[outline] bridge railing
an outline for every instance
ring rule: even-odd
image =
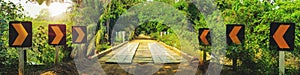
[[[159,42],[159,43],[168,48],[179,55],[188,60],[192,60],[193,58],[193,56],[186,54],[188,53],[183,52],[176,48],[172,46],[170,46],[162,42]]]
[[[125,42],[118,45],[112,47],[103,51],[99,52],[99,53],[92,56],[91,59],[93,59],[97,57],[98,58],[99,58],[109,53],[114,50],[119,48],[124,45],[128,43],[128,41],[125,41]]]

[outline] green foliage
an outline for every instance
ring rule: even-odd
[[[51,17],[49,11],[45,9],[42,9],[39,15],[36,16],[38,17],[29,21],[32,21],[33,33],[32,41],[33,41],[32,47],[29,49],[27,49],[27,62],[30,64],[45,64],[47,65],[54,64],[55,58],[55,47],[51,45],[48,44],[48,25],[51,24],[66,24],[66,42],[67,45],[60,46],[58,52],[59,50],[59,61],[65,61],[66,59],[70,59],[70,48],[72,45],[72,39],[71,34],[72,30],[72,25],[74,24],[70,18],[70,14],[60,14],[59,16],[55,16]]]
[[[70,8],[72,8],[71,14],[69,14],[71,19],[72,19],[73,25],[86,26],[87,26],[88,33],[87,31],[88,37],[88,46],[84,45],[73,45],[73,52],[76,52],[81,49],[87,49],[89,53],[90,52],[92,53],[94,49],[96,49],[99,52],[106,49],[110,47],[109,43],[107,43],[107,39],[106,28],[100,23],[103,21],[99,21],[99,17],[101,19],[100,15],[103,14],[105,14],[105,10],[102,8],[108,5],[102,1],[103,0],[83,0],[79,2],[74,1],[80,4],[74,6]],[[94,48],[93,46],[95,46],[95,48]]]
[[[167,4],[152,3],[154,4],[147,3],[146,0],[112,0],[108,3],[105,3],[105,0],[80,0],[81,2],[73,0],[73,2],[79,3],[71,8],[71,13],[65,14],[64,18],[58,20],[53,17],[49,17],[49,12],[45,9],[40,12],[41,13],[35,20],[24,16],[21,12],[25,10],[19,5],[14,4],[11,2],[7,2],[0,0],[0,17],[1,21],[0,28],[1,36],[0,45],[1,43],[0,52],[0,65],[13,65],[18,63],[18,49],[8,47],[8,22],[16,20],[25,21],[33,20],[33,47],[28,49],[27,48],[28,59],[29,63],[38,64],[51,64],[54,60],[54,53],[55,51],[53,46],[48,45],[47,40],[47,25],[51,23],[63,23],[67,24],[67,47],[74,47],[75,50],[81,45],[72,45],[70,29],[72,25],[88,26],[88,38],[94,38],[96,48],[99,52],[110,47],[110,41],[112,29],[115,25],[118,19],[126,19],[131,23],[139,25],[137,28],[125,27],[124,31],[135,29],[135,32],[130,32],[130,34],[126,34],[130,40],[140,34],[145,34],[150,36],[169,45],[182,49],[180,45],[190,45],[186,43],[191,42],[191,47],[192,46],[201,48],[202,50],[205,46],[199,46],[197,42],[192,42],[190,41],[198,41],[195,35],[189,32],[198,33],[198,29],[201,28],[214,27],[209,25],[214,25],[222,30],[226,26],[221,24],[230,24],[234,23],[241,24],[245,24],[245,42],[239,46],[228,46],[226,52],[226,58],[232,59],[232,58],[237,57],[240,61],[239,69],[238,71],[243,73],[260,74],[265,74],[269,75],[277,74],[278,70],[278,50],[269,50],[269,28],[271,22],[291,22],[296,23],[296,27],[295,50],[291,52],[286,53],[288,59],[295,59],[294,63],[299,63],[300,50],[300,32],[299,28],[300,14],[300,1],[275,1],[273,4],[268,1],[254,0],[216,0],[214,3],[220,11],[209,12],[199,12],[202,10],[211,10],[209,6],[205,6],[205,4],[210,2],[204,1],[198,6],[189,0],[180,0],[176,2],[173,0],[154,0],[156,1],[165,3]],[[299,64],[287,64],[286,68],[287,69],[287,74],[299,74]],[[188,20],[193,25],[189,31],[179,30],[177,31],[176,28],[182,28],[180,25],[187,27],[189,23],[183,22],[183,21]],[[65,57],[68,57],[68,53],[67,48],[60,48],[60,60]],[[52,0],[33,0],[40,4],[45,3],[49,6]],[[187,49],[183,52],[193,55],[197,55],[193,49]],[[150,4],[148,7],[141,8],[132,6],[142,5],[139,3]],[[175,32],[186,35],[183,36],[195,36],[194,38],[178,38],[184,35],[177,35]],[[167,31],[167,35],[160,36],[160,32]],[[210,21],[224,21],[224,23],[215,23]],[[159,6],[162,10],[152,10]],[[135,10],[139,9],[132,14],[129,10]],[[131,17],[140,21],[138,22],[133,21]],[[89,44],[94,39],[88,39]],[[82,49],[94,49],[92,48],[86,48],[91,46],[85,46],[87,47]],[[188,18],[179,19],[186,16]],[[175,11],[173,8],[179,9]],[[181,12],[179,14],[173,12]],[[175,27],[170,27],[175,24]],[[221,36],[221,33],[216,35]],[[173,13],[171,14],[164,14],[166,13]],[[154,14],[161,14],[159,15],[152,15]],[[178,21],[175,23],[172,21]]]
[[[294,14],[299,14],[299,1],[276,1],[274,5],[269,2],[265,1],[260,2],[259,0],[253,0],[233,1],[228,1],[218,0],[218,4],[220,10],[222,10],[222,14],[225,22],[225,24],[233,23],[244,24],[246,25],[246,30],[245,34],[246,37],[244,45],[244,49],[234,50],[238,53],[237,54],[233,54],[234,49],[231,49],[234,47],[229,47],[227,51],[227,57],[230,58],[237,57],[242,61],[242,65],[239,67],[241,67],[243,72],[247,72],[261,74],[277,74],[278,70],[278,55],[279,55],[277,50],[270,50],[269,47],[269,26],[271,22],[291,22],[296,23],[296,28],[299,27],[299,22],[300,18]],[[299,35],[296,35],[295,44],[295,51],[291,52],[293,54],[297,56],[299,56],[299,51],[297,51],[299,47],[299,39]],[[295,34],[299,33],[298,29],[296,29],[296,33]],[[298,62],[293,62],[296,63]],[[248,70],[250,69],[251,71]]]
[[[101,25],[99,30],[98,31],[95,36],[95,42],[97,51],[99,51],[99,52],[107,49],[110,47],[107,42],[106,44],[105,41],[102,39],[106,39],[105,36],[105,32],[104,34],[105,28]]]
[[[147,22],[140,25],[135,29],[135,33],[138,37],[139,34],[143,34],[148,35],[151,33],[158,33],[164,31],[166,31],[171,28],[167,27],[168,26],[159,22],[155,22],[149,21],[151,22]]]
[[[18,63],[18,50],[15,48],[10,48],[8,44],[8,27],[8,23],[9,21],[13,21],[22,18],[24,18],[24,14],[23,16],[22,11],[24,11],[23,7],[21,5],[17,5],[9,1],[8,2],[1,0],[0,1],[0,21],[1,19],[0,28],[0,37],[1,35],[0,42],[0,65],[3,66],[14,65]]]
[[[53,2],[61,2],[61,3],[65,1],[63,0],[26,0],[29,1],[36,2],[40,5],[42,5],[44,3],[48,6]]]
[[[0,18],[4,21],[1,21],[1,34],[4,34],[1,36],[1,40],[0,42],[4,45],[1,45],[0,55],[1,61],[0,65],[9,66],[16,66],[18,63],[18,50],[22,50],[17,48],[8,47],[8,22],[11,21],[32,21],[33,25],[32,28],[33,33],[33,37],[32,41],[33,41],[32,47],[28,48],[23,48],[26,50],[27,54],[27,63],[32,64],[53,64],[54,61],[55,49],[54,47],[49,45],[48,42],[48,24],[59,23],[63,23],[67,24],[67,35],[67,42],[70,47],[71,43],[70,44],[71,39],[70,34],[72,22],[69,21],[71,20],[64,20],[70,17],[64,15],[65,19],[58,19],[55,17],[49,17],[49,12],[45,9],[40,12],[41,14],[36,17],[38,18],[34,19],[30,18],[23,15],[23,7],[20,5],[15,5],[14,3],[10,2],[5,2],[1,0],[1,16]],[[66,57],[70,57],[68,55],[69,52],[65,50],[67,46],[63,47],[61,47],[59,51],[59,61]]]
[[[216,0],[214,3],[220,11],[210,12],[199,12],[199,10],[210,10],[211,7],[205,5],[206,1],[200,3],[198,4],[203,4],[198,6],[185,0],[179,0],[179,2],[175,3],[174,0],[155,0],[157,1],[166,3],[171,5],[181,11],[186,16],[193,26],[194,32],[197,33],[199,28],[210,27],[209,25],[213,25],[217,26],[220,24],[245,24],[245,41],[243,45],[237,46],[229,46],[226,51],[226,58],[232,59],[233,57],[237,57],[241,61],[239,67],[239,72],[243,73],[268,74],[277,74],[278,70],[278,51],[269,49],[269,26],[271,22],[291,22],[296,23],[296,27],[295,50],[290,53],[294,56],[293,59],[299,59],[300,54],[299,47],[300,49],[299,37],[300,37],[298,28],[300,19],[300,13],[299,9],[300,3],[299,1],[275,1],[273,4],[268,1],[252,0]],[[165,27],[159,25],[162,25],[177,17],[167,17],[171,20],[164,20],[162,19],[168,16],[161,15],[152,17],[144,16],[151,14],[156,14],[160,12],[167,12],[169,11],[153,10],[147,10],[152,8],[149,6],[138,11],[138,18],[141,23],[133,23],[141,25],[135,30],[135,35],[142,34],[147,34],[153,37],[170,45],[177,47],[178,46],[174,45],[179,43],[176,38],[177,36],[173,33],[163,36],[164,38],[161,37],[159,33],[160,31],[165,29]],[[114,1],[105,8],[104,14],[100,16],[100,21],[101,25],[106,25],[112,26],[119,17],[121,15],[128,11],[128,7],[123,7],[127,5],[134,6],[134,1],[132,4],[128,3],[120,2],[117,0]],[[287,74],[297,74],[296,71],[299,70],[299,65],[286,64],[288,69]],[[123,18],[128,18],[136,15],[129,14]],[[215,23],[210,21],[224,21],[224,23]],[[192,53],[194,51],[185,51],[188,53]],[[167,26],[167,31],[171,31],[170,30]],[[161,7],[163,6],[158,5],[154,6]],[[219,26],[225,28],[225,25]],[[197,40],[188,39],[188,40],[197,41]],[[294,63],[299,63],[299,61],[295,61]],[[207,15],[207,13],[211,13],[211,15]],[[204,48],[203,46],[199,46],[200,48]],[[139,1],[135,2],[139,4]],[[135,9],[140,9],[138,8],[132,8]],[[225,29],[220,28],[221,30]],[[187,35],[194,36],[189,34]]]
[[[50,22],[43,20],[44,21],[34,20],[33,23],[33,35],[32,39],[33,43],[31,48],[29,49],[27,49],[27,62],[30,64],[35,64],[33,65],[42,64],[48,64],[46,65],[54,64],[55,58],[55,47],[51,45],[48,44],[48,24],[52,24],[54,22]],[[67,54],[64,49],[64,46],[61,46],[59,49],[59,61],[61,61],[63,57],[68,57]],[[67,35],[67,41],[71,41],[72,40],[68,38],[68,36]]]
[[[9,1],[8,2],[1,0],[0,3],[1,3],[0,8],[0,16],[1,20],[5,20],[6,22],[18,19],[18,18],[22,18],[26,17],[22,14],[22,11],[24,11],[23,7],[19,4],[17,5]]]

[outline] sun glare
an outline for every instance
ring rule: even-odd
[[[51,15],[50,14],[51,17],[60,15],[61,14],[62,14],[67,11],[68,7],[72,6],[70,5],[72,4],[62,3],[54,2],[56,3],[51,3],[49,7],[47,8],[49,11]]]
[[[50,3],[50,4],[48,7],[45,3],[44,1],[44,3],[40,5],[36,2],[29,2],[26,0],[3,0],[7,2],[10,1],[16,4],[21,4],[23,6],[24,10],[24,14],[31,17],[36,18],[36,16],[40,14],[40,11],[43,9],[48,9],[50,13],[50,15],[48,16],[54,17],[52,16],[57,16],[61,14],[62,14],[68,10],[68,7],[72,6],[72,1],[70,0],[65,0],[63,3],[57,2]]]

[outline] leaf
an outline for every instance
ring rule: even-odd
[[[49,6],[50,6],[51,1],[50,0],[46,0],[46,5]]]
[[[42,5],[42,3],[46,0],[37,0],[38,4],[41,5]]]

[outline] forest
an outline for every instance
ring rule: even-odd
[[[41,10],[37,17],[31,17],[25,15],[23,6],[20,4],[16,4],[10,1],[0,0],[0,21],[1,19],[0,28],[0,67],[0,71],[17,71],[18,63],[18,51],[20,48],[9,47],[8,41],[9,29],[8,25],[10,21],[32,21],[33,42],[32,47],[26,48],[26,65],[45,65],[48,67],[54,66],[55,47],[48,44],[48,28],[48,24],[67,24],[67,45],[60,47],[59,54],[59,61],[64,62],[72,62],[77,51],[81,49],[87,50],[86,56],[89,56],[107,49],[123,42],[122,37],[118,37],[116,32],[125,31],[125,41],[129,41],[134,39],[141,34],[151,37],[158,41],[161,41],[171,46],[173,46],[192,56],[199,56],[204,49],[207,49],[210,54],[213,50],[223,48],[222,43],[220,38],[225,37],[225,30],[226,24],[245,24],[245,39],[242,46],[226,46],[224,58],[225,66],[232,66],[231,62],[233,58],[237,58],[238,64],[237,72],[249,74],[262,74],[271,75],[278,74],[279,60],[279,50],[270,50],[270,26],[272,22],[278,22],[295,23],[295,43],[294,50],[285,52],[286,75],[295,75],[300,74],[300,20],[300,0],[216,0],[212,1],[208,0],[71,0],[72,4],[65,13],[55,16],[49,16],[50,12],[46,9]],[[88,44],[72,44],[71,27],[75,25],[80,26],[87,26],[88,34]],[[216,45],[208,46],[200,45],[198,41],[198,28],[211,28],[215,31],[213,43],[220,43]],[[56,2],[64,2],[64,0],[28,0],[28,2],[36,3],[41,5],[44,3],[48,6]],[[166,33],[162,36],[161,32],[165,32]],[[222,68],[225,70],[229,68]],[[190,48],[191,46],[195,48]]]

